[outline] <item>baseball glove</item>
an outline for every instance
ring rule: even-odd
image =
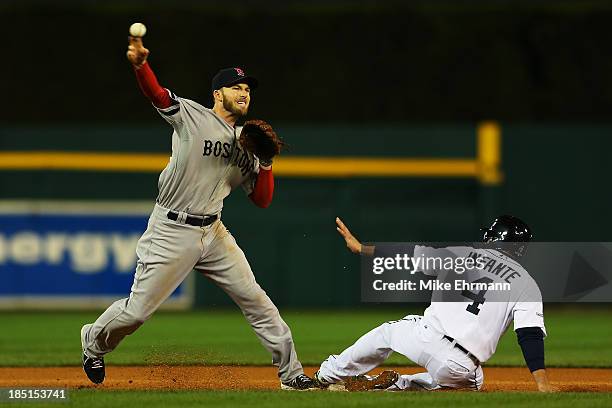
[[[239,141],[242,147],[256,156],[259,160],[262,166],[271,166],[274,156],[278,155],[285,144],[277,135],[269,124],[262,120],[255,119],[246,121],[239,137]]]

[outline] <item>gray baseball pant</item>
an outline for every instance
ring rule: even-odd
[[[179,222],[185,214],[179,213],[179,220],[173,221],[167,218],[168,210],[156,204],[148,223],[147,229],[138,242],[137,249],[137,265],[130,296],[115,302],[92,324],[86,325],[83,340],[86,355],[101,357],[116,348],[123,338],[137,330],[159,307],[184,280],[193,269],[198,270],[213,281],[228,294],[239,307],[263,345],[272,355],[273,365],[278,367],[281,381],[286,382],[303,373],[303,368],[297,357],[290,329],[281,317],[277,308],[256,281],[249,264],[242,250],[220,220],[206,227],[197,227]]]

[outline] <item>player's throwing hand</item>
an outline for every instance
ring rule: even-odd
[[[347,247],[350,251],[356,254],[361,254],[362,250],[362,244],[352,235],[350,231],[345,225],[339,217],[336,218],[337,230],[344,239],[345,239]]]
[[[127,54],[127,58],[132,65],[138,70],[146,61],[149,54],[149,50],[143,46],[142,39],[138,37],[128,36],[128,42],[129,44]]]

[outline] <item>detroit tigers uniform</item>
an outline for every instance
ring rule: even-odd
[[[484,267],[466,272],[465,280],[472,282],[476,280],[493,283],[510,283],[511,290],[503,292],[498,291],[489,302],[486,293],[468,293],[464,301],[443,302],[445,295],[438,288],[433,291],[431,304],[422,316],[411,315],[397,321],[387,322],[367,333],[339,355],[332,355],[321,364],[318,377],[330,383],[340,382],[345,378],[368,372],[382,363],[395,351],[405,356],[428,371],[414,375],[402,375],[389,390],[433,390],[443,387],[479,390],[483,383],[483,371],[481,365],[493,355],[500,338],[514,321],[514,330],[529,327],[539,327],[545,332],[541,294],[536,283],[521,265],[501,252],[496,250],[461,247],[436,248],[416,245],[413,257],[454,257],[458,258],[479,257],[483,260]],[[448,276],[449,271],[431,269],[421,271],[444,282]]]
[[[156,108],[164,119],[173,126],[172,143],[172,157],[159,178],[159,193],[146,230],[137,244],[137,264],[130,296],[115,302],[92,324],[86,325],[81,333],[86,356],[101,357],[113,350],[124,337],[132,333],[152,315],[193,269],[199,271],[225,291],[239,307],[264,346],[272,355],[274,365],[278,366],[280,381],[289,381],[304,372],[296,356],[291,331],[266,293],[256,282],[246,257],[220,219],[224,199],[234,188],[241,186],[248,195],[252,192],[259,168],[258,159],[242,148],[237,141],[241,127],[232,127],[212,111],[191,100],[180,98],[170,93],[174,105],[164,109]],[[209,220],[216,216],[216,221],[204,226],[194,226],[186,223],[187,216]]]

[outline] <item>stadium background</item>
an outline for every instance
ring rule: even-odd
[[[170,129],[141,96],[125,57],[127,28],[133,21],[143,21],[149,30],[144,43],[153,51],[149,59],[162,85],[185,97],[210,105],[210,78],[221,67],[239,65],[260,79],[261,87],[254,94],[250,116],[269,120],[291,147],[277,164],[275,200],[268,210],[257,209],[238,189],[227,200],[222,218],[247,255],[258,280],[278,306],[285,309],[363,310],[359,297],[358,259],[348,254],[334,227],[334,217],[341,216],[360,239],[368,241],[437,241],[478,239],[478,228],[499,213],[513,213],[531,224],[539,241],[609,241],[612,221],[607,212],[612,198],[608,184],[611,162],[612,55],[609,51],[612,4],[602,1],[546,1],[300,2],[235,2],[231,5],[209,2],[29,1],[1,3],[4,61],[0,66],[5,101],[0,126],[0,199],[4,202],[32,203],[40,200],[93,201],[112,207],[123,200],[154,204],[159,169],[97,170],[94,162],[71,168],[66,163],[83,153],[112,154],[98,162],[129,161],[116,154],[144,155],[156,162],[170,151]],[[231,303],[224,294],[196,275],[194,308],[210,313]],[[374,174],[364,162],[375,159],[391,170],[384,175]],[[353,159],[358,172],[338,172],[339,162]],[[51,164],[56,154],[73,153],[64,164]],[[16,278],[7,262],[2,273],[5,282]],[[478,143],[483,138],[493,142],[493,149],[483,152]],[[428,159],[443,164],[444,171],[427,164]],[[299,167],[299,160],[318,160],[324,160]],[[0,318],[12,322],[13,315],[3,312]]]

